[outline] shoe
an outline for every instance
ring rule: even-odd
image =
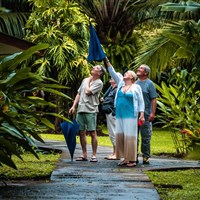
[[[150,164],[149,159],[145,157],[143,157],[143,164]]]

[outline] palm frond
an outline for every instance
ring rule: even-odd
[[[177,1],[165,2],[160,4],[159,7],[161,7],[161,12],[165,19],[170,20],[186,20],[193,19],[197,21],[199,21],[198,20],[200,16],[200,2],[199,0],[193,1],[187,0],[189,1]]]
[[[23,28],[24,28],[27,18],[28,20],[29,13],[2,13],[4,14],[0,14],[0,31],[8,34],[19,38],[23,38],[25,36],[25,32]]]
[[[195,21],[190,20],[186,21],[175,22],[168,24],[162,29],[161,29],[159,34],[155,37],[150,38],[149,40],[142,45],[141,50],[135,60],[136,66],[135,64],[136,69],[140,64],[145,63],[152,67],[152,77],[155,78],[157,72],[161,72],[175,65],[178,66],[182,65],[191,70],[191,69],[195,67],[199,68],[199,61],[200,49],[199,47],[200,37],[198,25]]]
[[[104,42],[103,38],[104,39],[103,35],[107,34],[109,31],[111,37],[115,37],[118,31],[123,34],[126,34],[128,29],[129,31],[134,29],[135,20],[132,16],[133,11],[134,12],[138,12],[138,10],[143,8],[147,5],[146,1],[142,2],[140,1],[136,1],[132,0],[130,1],[114,0],[116,1],[104,0],[97,1],[91,0],[87,0],[83,2],[79,1],[76,2],[82,7],[83,12],[85,12],[90,18],[94,19],[97,24],[96,28],[97,32],[103,44]],[[129,25],[131,24],[132,26]]]
[[[141,49],[141,53],[136,57],[134,61],[137,64],[133,67],[136,69],[142,64],[144,63],[150,66],[151,70],[151,78],[154,79],[156,78],[157,73],[162,71],[167,68],[168,65],[171,60],[171,58],[174,54],[176,51],[178,47],[175,43],[171,41],[167,38],[161,35],[160,36],[155,38],[151,39],[144,44],[143,45]]]

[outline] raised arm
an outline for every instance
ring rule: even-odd
[[[110,75],[115,81],[118,86],[119,83],[122,79],[116,72],[114,68],[107,57],[104,59],[104,63]]]

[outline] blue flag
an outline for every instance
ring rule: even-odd
[[[106,55],[103,50],[100,43],[99,39],[96,33],[94,28],[90,22],[90,35],[89,46],[89,50],[88,61],[102,61],[106,56]]]

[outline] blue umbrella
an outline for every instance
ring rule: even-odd
[[[88,61],[102,61],[106,56],[106,55],[103,50],[100,43],[99,39],[96,33],[94,28],[90,22],[90,35],[89,46],[89,50]]]
[[[69,150],[71,157],[71,161],[73,161],[73,157],[76,146],[76,133],[77,133],[79,129],[79,124],[75,121],[77,120],[72,120],[72,122],[65,121],[60,124],[61,128],[63,133]]]

